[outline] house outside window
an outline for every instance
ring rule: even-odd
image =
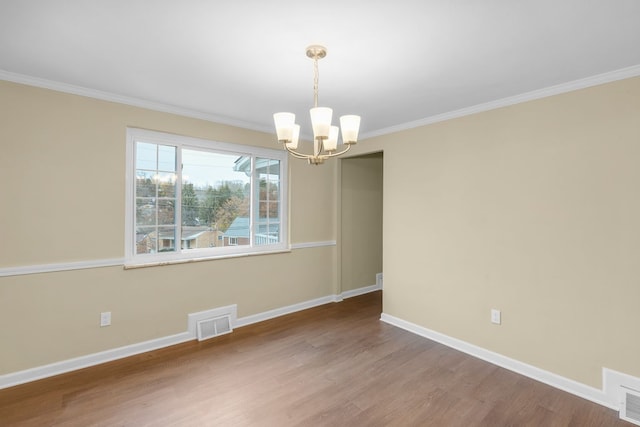
[[[126,262],[131,265],[188,260],[194,258],[212,258],[266,252],[288,250],[288,239],[286,234],[287,206],[287,157],[285,151],[217,142],[138,129],[127,129]]]

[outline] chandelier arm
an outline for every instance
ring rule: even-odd
[[[351,149],[352,144],[347,144],[345,149],[339,152],[330,153],[330,152],[311,154],[301,153],[288,147],[287,144],[284,144],[286,150],[293,156],[300,159],[321,158],[325,159],[339,156],[345,153]]]
[[[339,152],[331,153],[327,153],[326,155],[328,158],[335,157],[339,156],[345,153],[351,149],[351,146],[354,144],[346,144],[346,148],[343,150]]]
[[[300,159],[307,159],[316,157],[315,155],[311,154],[307,154],[298,152],[288,147],[287,144],[283,144],[285,145],[285,149],[293,156]]]
[[[317,157],[321,155],[321,154],[324,150],[324,144],[323,139],[317,139],[317,144],[314,144],[314,148],[315,148],[314,152],[314,156]]]

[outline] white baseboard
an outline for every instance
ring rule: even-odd
[[[575,381],[536,367],[477,346],[406,321],[382,312],[381,321],[406,330],[415,334],[437,342],[488,362],[562,390],[614,410],[620,410],[620,403],[617,396],[617,390],[606,390],[607,371],[613,372],[604,368],[603,372],[605,391]]]
[[[328,296],[319,298],[271,310],[253,315],[238,318],[234,327],[241,327],[282,316],[288,314],[333,302],[339,302],[340,300],[337,295],[330,295]]]
[[[375,284],[377,285],[373,285],[362,287],[357,289],[345,291],[341,293],[341,298],[345,299],[361,295],[372,292],[377,291],[382,289],[381,285]]]
[[[0,375],[0,389],[6,388],[88,367],[108,362],[181,343],[194,339],[196,339],[187,332],[177,334],[108,350],[58,362],[9,374]]]
[[[199,319],[201,313],[210,315],[210,311],[193,313],[188,316],[188,330],[182,333],[104,351],[12,373],[0,375],[0,389],[6,388],[88,367],[181,343],[196,339],[195,320]],[[333,302],[339,302],[346,298],[377,290],[377,286],[369,286],[336,295],[331,295],[299,303],[253,315],[239,318],[232,318],[232,327],[240,327]],[[222,309],[231,309],[235,314],[236,306],[222,307]]]
[[[332,302],[340,302],[345,299],[376,291],[381,288],[377,285],[371,285],[352,290],[347,291],[337,294],[327,296],[284,307],[253,315],[240,318],[238,318],[235,327],[240,327],[267,320],[288,314],[322,305]]]

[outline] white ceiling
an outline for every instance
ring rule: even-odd
[[[271,133],[273,112],[294,111],[304,128],[308,128],[308,109],[313,101],[313,67],[304,50],[308,44],[321,43],[328,47],[328,56],[320,62],[319,104],[334,108],[334,115],[357,114],[362,116],[361,135],[365,137],[416,124],[440,115],[619,70],[614,76],[640,75],[640,0],[328,0],[320,1],[292,0],[239,0],[233,1],[193,0],[0,0],[0,79],[28,82],[73,90],[87,88],[86,93],[150,105]]]

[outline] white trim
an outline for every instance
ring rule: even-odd
[[[126,260],[131,260],[136,250],[136,243],[134,238],[132,243],[130,236],[135,235],[134,212],[129,207],[130,201],[134,199],[136,190],[135,165],[135,144],[131,135],[131,131],[128,127],[126,132],[125,155],[125,198],[124,203],[125,209],[124,218],[125,222],[124,233],[124,242],[125,246],[124,250],[125,268],[126,266]],[[176,188],[176,191],[182,190]]]
[[[327,296],[287,306],[252,315],[238,318],[235,327],[241,327],[268,320],[285,315],[311,308],[333,302],[339,302],[339,296],[334,295]]]
[[[368,293],[377,291],[382,289],[382,287],[378,285],[369,285],[371,286],[367,286],[356,289],[344,291],[341,294],[341,298],[345,299],[361,295]]]
[[[201,319],[220,312],[231,312],[231,328],[240,327],[329,303],[342,301],[342,295],[331,295],[245,317],[237,318],[237,308],[236,304],[209,310],[188,314],[187,331],[177,334],[87,355],[21,371],[0,375],[0,389],[6,388],[84,368],[146,352],[155,350],[196,339],[196,332],[195,323]],[[374,291],[374,285],[350,292],[359,291],[358,295]]]
[[[297,243],[291,244],[291,249],[299,249],[314,248],[328,246],[336,246],[337,242],[334,240],[330,241],[323,241],[313,242]]]
[[[273,128],[264,126],[260,124],[240,120],[176,106],[118,94],[93,89],[59,82],[36,77],[15,73],[0,69],[0,80],[4,80],[27,85],[91,98],[105,101],[118,103],[151,110],[204,120],[211,122],[222,124],[268,133],[273,132]]]
[[[103,259],[75,262],[47,264],[31,265],[16,267],[0,267],[0,277],[16,276],[23,275],[86,269],[117,266],[125,266],[125,262],[124,258],[115,258],[111,259]],[[231,254],[224,256],[219,256],[207,257],[170,262],[141,263],[129,265],[125,268],[146,267],[173,264],[231,258],[236,258],[246,256],[272,254],[287,253],[291,251],[289,249],[280,250],[266,251],[253,254]],[[336,245],[336,241],[323,241],[319,242],[309,242],[292,244],[290,249],[297,249],[316,248]]]
[[[415,334],[437,342],[475,357],[525,376],[609,408],[619,411],[619,406],[610,400],[605,392],[596,388],[578,382],[528,364],[524,363],[455,338],[451,337],[384,313],[382,313],[380,320],[391,325],[404,329]]]
[[[218,255],[208,256],[177,259],[162,261],[134,262],[129,263],[127,262],[124,263],[124,269],[133,269],[160,266],[183,264],[197,262],[218,260],[223,259],[238,258],[286,253],[292,252],[288,249],[276,249],[272,250],[264,251],[230,253]]]
[[[415,128],[452,119],[487,111],[547,97],[561,94],[619,80],[640,76],[640,65],[628,67],[572,81],[533,91],[456,110],[401,124],[364,133],[360,138],[361,140],[374,137],[393,133]]]
[[[445,113],[398,125],[366,132],[360,135],[361,140],[410,129],[481,112],[581,89],[633,77],[640,76],[640,65],[628,67],[525,93]],[[272,127],[180,107],[112,93],[11,72],[0,69],[0,79],[13,82],[96,99],[179,115],[266,133],[273,133]]]
[[[116,258],[114,259],[105,259],[85,261],[63,263],[32,265],[16,267],[10,267],[0,268],[0,277],[24,275],[42,273],[76,270],[96,268],[104,267],[121,266],[124,264],[124,258]]]
[[[96,365],[150,351],[182,343],[194,339],[188,332],[184,332],[178,334],[121,347],[87,355],[17,372],[3,375],[0,375],[0,389],[9,387],[53,376]]]
[[[177,261],[229,256],[242,256],[289,250],[288,239],[288,160],[286,151],[223,142],[137,128],[128,127],[126,137],[127,151],[126,167],[131,172],[126,175],[125,224],[124,248],[126,268],[170,263]],[[220,247],[184,250],[175,243],[175,251],[149,254],[136,254],[135,218],[135,173],[136,169],[135,144],[139,142],[170,145],[176,148],[176,164],[180,166],[182,151],[187,150],[200,150],[213,153],[237,156],[246,156],[252,158],[252,171],[257,158],[272,159],[279,162],[279,201],[281,214],[280,221],[280,240],[276,243],[265,245],[256,245],[253,236],[249,245],[231,245]],[[251,188],[251,210],[249,224],[252,235],[257,224],[254,212],[258,209],[255,198],[258,174],[254,172],[250,178]],[[181,199],[182,168],[178,167],[175,171],[177,186],[175,198],[178,203]],[[175,224],[181,224],[179,209],[177,212]],[[176,234],[181,235],[181,230],[178,226]]]

